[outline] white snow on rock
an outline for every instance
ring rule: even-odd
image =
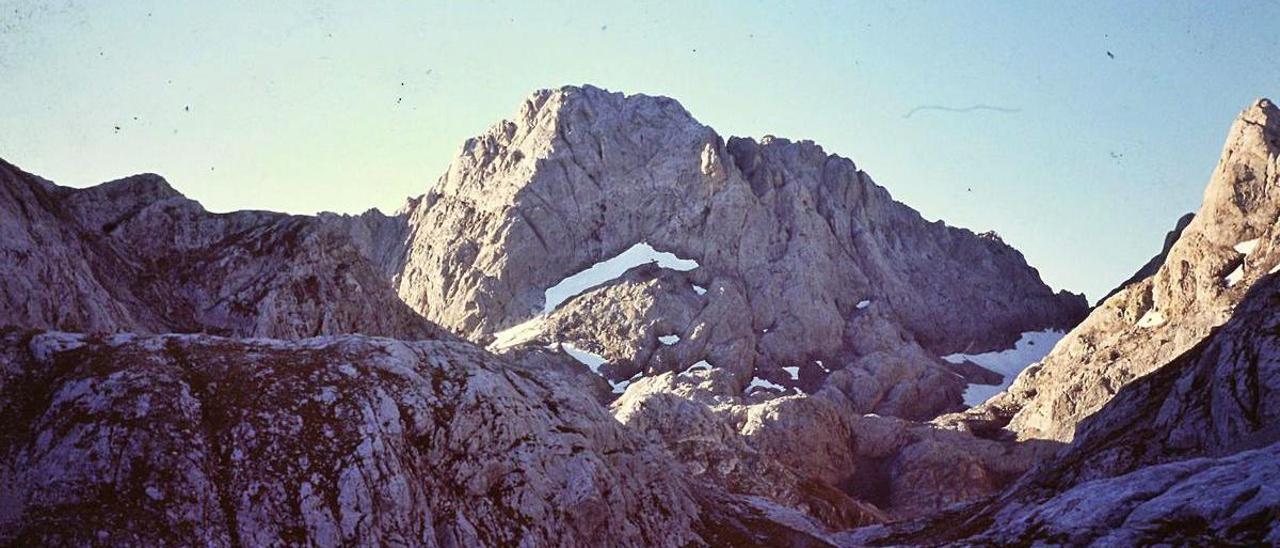
[[[1166,320],[1162,312],[1155,309],[1152,309],[1147,312],[1137,321],[1137,327],[1150,328],[1164,324]]]
[[[661,344],[669,346],[677,343],[681,340],[679,336],[674,334],[659,336],[658,340]]]
[[[822,360],[815,360],[815,364],[822,368],[824,372],[830,372],[830,369],[826,368]]]
[[[1235,285],[1243,279],[1244,273],[1244,263],[1242,262],[1241,264],[1224,278],[1227,286],[1230,287]]]
[[[792,380],[799,380],[799,367],[792,366],[794,367],[782,367],[782,369],[787,372],[791,379]]]
[[[856,306],[857,309],[861,310],[866,308],[870,306],[871,302],[870,300],[863,300],[859,302],[858,302]]]
[[[1256,249],[1260,241],[1260,237],[1255,239],[1244,241],[1233,246],[1233,249],[1246,257]],[[1231,287],[1243,280],[1245,263],[1243,260],[1240,265],[1224,278],[1227,286]],[[1274,272],[1275,268],[1271,270]]]
[[[570,356],[579,362],[585,365],[595,374],[605,379],[611,387],[614,394],[620,394],[624,393],[626,389],[640,374],[635,375],[631,379],[615,382],[607,378],[601,373],[600,368],[607,360],[601,356],[596,354],[576,347],[569,343],[559,343],[560,348]]]
[[[1021,371],[1028,366],[1041,360],[1052,350],[1055,344],[1065,336],[1065,332],[1053,330],[1023,332],[1013,349],[977,354],[952,354],[941,358],[946,361],[955,364],[970,361],[1004,376],[1000,385],[991,385],[969,384],[964,394],[964,403],[969,406],[977,405],[1006,389]]]
[[[704,287],[694,284],[692,287],[695,293],[699,295],[704,295],[707,291]]]
[[[669,252],[659,252],[644,241],[634,245],[621,253],[565,278],[544,292],[544,306],[540,314],[526,321],[494,334],[495,340],[487,346],[490,351],[500,351],[534,339],[542,333],[545,324],[544,318],[567,300],[592,288],[616,279],[633,267],[649,263],[657,263],[660,267],[680,271],[686,271],[698,268],[699,264],[694,260],[682,259]]]
[[[565,278],[561,281],[545,291],[543,314],[549,314],[565,301],[589,289],[618,278],[631,268],[648,263],[657,263],[659,267],[680,271],[686,271],[698,268],[699,264],[695,260],[682,259],[669,252],[659,252],[645,242],[640,242],[619,254],[596,264],[584,270]]]
[[[1242,254],[1247,255],[1254,251],[1260,242],[1260,238],[1257,238],[1239,243],[1233,247],[1236,251]]]
[[[600,366],[608,361],[603,357],[588,351],[580,349],[569,343],[561,343],[560,348],[576,360],[585,365],[595,374],[600,375]]]
[[[749,385],[744,390],[744,394],[750,394],[756,389],[767,389],[776,390],[782,392],[786,391],[785,387],[758,377],[753,377]]]
[[[689,374],[695,371],[710,371],[713,367],[707,361],[703,360],[695,363],[687,368],[687,369],[680,373],[680,375],[684,375]]]

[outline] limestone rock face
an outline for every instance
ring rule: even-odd
[[[799,515],[761,501],[732,496],[712,486],[691,480],[660,451],[615,422],[591,397],[462,342],[408,342],[352,336],[245,342],[202,335],[104,336],[6,330],[0,342],[0,543],[20,545],[114,544],[240,546],[286,543],[311,545],[536,546],[569,545],[670,546],[699,545],[826,545],[822,531]]]
[[[898,202],[847,159],[825,153],[817,144],[774,138],[725,140],[670,99],[608,92],[592,87],[570,87],[533,94],[514,117],[469,141],[436,186],[409,210],[410,243],[398,284],[399,295],[423,316],[472,340],[488,344],[498,332],[545,313],[547,321],[529,338],[542,345],[567,341],[609,360],[616,383],[635,375],[678,371],[701,360],[730,371],[739,390],[755,376],[793,387],[782,367],[804,367],[807,386],[819,386],[827,372],[813,362],[850,363],[879,351],[892,354],[900,372],[885,372],[880,366],[860,368],[864,374],[889,380],[886,386],[869,388],[865,408],[925,418],[958,407],[964,382],[934,358],[945,353],[1009,346],[1023,330],[1073,326],[1086,312],[1083,297],[1052,292],[1018,252],[994,237],[930,222]],[[656,268],[626,273],[547,311],[544,292],[564,279],[640,243],[697,263],[697,268],[665,276]],[[894,384],[903,379],[930,382],[926,396],[909,401],[910,388]],[[658,342],[658,336],[679,336],[669,348]]]
[[[763,497],[814,516],[833,530],[925,515],[951,505],[993,495],[1060,446],[1055,443],[984,439],[964,430],[882,416],[849,413],[849,404],[839,390],[829,389],[812,396],[795,395],[776,397],[726,395],[732,379],[723,368],[656,375],[634,382],[611,407],[619,421],[665,446],[695,474],[738,493]]]
[[[398,261],[393,248],[377,242],[394,242],[396,220],[371,213],[361,217],[319,218],[250,211],[215,215],[177,193],[160,176],[140,175],[85,189],[60,188],[0,161],[0,209],[6,221],[0,224],[0,324],[65,330],[156,333],[199,332],[235,336],[290,338],[355,332],[409,339],[448,337],[399,301],[383,269]]]
[[[1208,185],[1202,207],[1159,260],[1158,270],[1144,279],[1129,284],[1097,307],[1082,324],[1066,336],[1040,365],[1028,368],[1002,396],[995,397],[975,413],[990,413],[1020,437],[1070,440],[1079,421],[1102,408],[1124,385],[1155,370],[1199,344],[1217,327],[1231,318],[1242,299],[1258,281],[1269,277],[1280,260],[1278,248],[1280,197],[1280,109],[1264,98],[1245,110],[1232,127],[1219,162]]]

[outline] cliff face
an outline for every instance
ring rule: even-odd
[[[1232,126],[1220,160],[1205,191],[1204,204],[1158,260],[1158,269],[1144,268],[1150,275],[1127,285],[1097,307],[1082,324],[1070,333],[1039,366],[1029,368],[1004,395],[989,401],[984,410],[1008,420],[1008,428],[1023,438],[1043,438],[1070,441],[1078,423],[1104,406],[1123,386],[1157,369],[1204,341],[1213,329],[1230,319],[1252,287],[1275,271],[1280,255],[1276,251],[1280,198],[1280,109],[1264,98],[1245,110]]]
[[[377,262],[368,257],[381,249],[368,242],[387,238],[357,238],[362,232],[378,234],[378,220],[369,215],[355,218],[321,219],[264,212],[208,213],[197,203],[181,196],[157,175],[140,175],[85,189],[59,187],[0,162],[0,210],[5,215],[0,250],[0,324],[79,331],[139,332],[143,333],[196,332],[233,336],[291,338],[355,332],[409,339],[448,337],[400,302]]]

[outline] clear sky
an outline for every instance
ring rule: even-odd
[[[1129,2],[1066,6],[1062,2],[948,3],[530,2],[136,2],[0,0],[0,157],[61,184],[80,187],[138,172],[162,173],[178,189],[216,211],[251,208],[294,212],[392,210],[436,181],[464,140],[510,114],[535,89],[587,82],[614,90],[672,96],[723,135],[804,137],[853,160],[896,197],[931,218],[980,231],[995,230],[1026,255],[1050,285],[1100,296],[1152,256],[1179,215],[1197,207],[1231,121],[1254,98],[1280,93],[1280,3]],[[931,105],[961,109],[979,104],[997,108],[960,112],[914,108]]]

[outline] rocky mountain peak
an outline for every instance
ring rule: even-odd
[[[829,154],[815,143],[773,137],[724,139],[670,98],[614,93],[588,86],[536,92],[515,114],[467,143],[439,183],[411,212],[404,266],[396,280],[399,296],[422,315],[475,341],[512,347],[509,330],[519,329],[523,341],[539,347],[567,344],[597,356],[606,377],[617,385],[638,375],[680,371],[700,361],[731,370],[738,391],[763,378],[788,391],[817,389],[827,374],[814,361],[849,364],[877,352],[896,352],[910,373],[884,371],[881,388],[858,395],[856,405],[924,417],[957,405],[964,384],[936,356],[1008,346],[1024,331],[1069,327],[1085,313],[1083,297],[1054,293],[1011,246],[924,218],[898,201],[847,158]],[[555,307],[548,295],[552,289],[640,247],[693,265],[677,274],[626,270],[584,285]],[[924,399],[889,391],[901,374],[943,386]],[[784,373],[791,367],[815,370],[813,375]]]

